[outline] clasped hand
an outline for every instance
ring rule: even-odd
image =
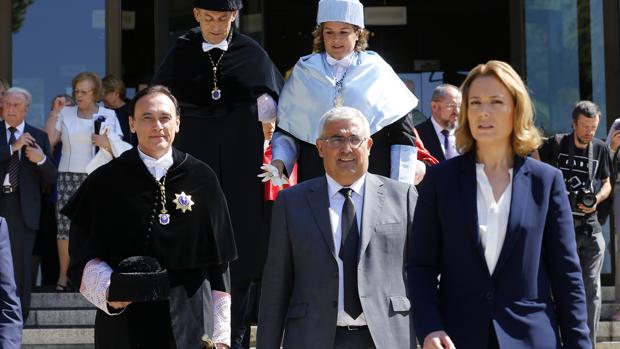
[[[18,151],[23,148],[24,154],[28,160],[35,164],[41,162],[45,158],[45,154],[38,144],[37,144],[35,139],[28,132],[24,132],[11,146],[13,152]]]

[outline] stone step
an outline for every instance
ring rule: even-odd
[[[605,286],[601,288],[602,294],[602,298],[603,302],[611,302],[615,301],[615,287],[613,286]]]
[[[54,326],[58,327],[63,326],[94,326],[95,322],[96,310],[91,308],[87,309],[71,308],[62,308],[60,309],[35,309],[30,311],[29,316],[25,324],[26,327]]]
[[[95,308],[92,304],[85,299],[81,294],[72,292],[34,292],[31,296],[31,309],[47,309],[70,308]]]
[[[29,345],[94,345],[94,329],[91,327],[72,327],[49,327],[25,328],[23,332],[23,338],[22,342],[24,346]]]
[[[599,342],[596,344],[596,348],[599,349],[620,349],[620,342]]]

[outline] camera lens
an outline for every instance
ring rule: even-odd
[[[596,197],[593,193],[589,192],[583,192],[581,196],[579,201],[580,201],[582,205],[588,208],[592,208],[596,203],[597,201]]]

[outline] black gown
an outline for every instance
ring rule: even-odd
[[[262,128],[258,119],[256,98],[267,92],[276,101],[283,82],[281,75],[261,46],[252,39],[234,31],[227,51],[215,49],[208,51],[214,63],[224,54],[218,67],[217,83],[222,96],[218,101],[211,98],[213,83],[213,67],[207,55],[202,49],[203,38],[198,27],[179,38],[154,76],[153,83],[168,86],[181,104],[181,124],[180,131],[175,140],[175,146],[205,162],[215,171],[227,199],[239,253],[239,259],[231,265],[233,278],[255,278],[261,275],[265,256],[257,246],[266,245],[266,237],[259,231],[263,225],[263,184],[256,176],[262,172],[263,139]]]
[[[145,255],[155,257],[163,268],[168,270],[171,292],[170,300],[158,302],[132,303],[119,315],[111,316],[100,310],[96,311],[95,342],[97,348],[199,348],[202,334],[213,335],[213,323],[211,289],[231,293],[228,263],[236,258],[236,249],[226,202],[214,173],[207,165],[191,156],[173,148],[173,164],[165,176],[166,208],[171,217],[169,225],[161,225],[158,220],[161,204],[158,185],[139,157],[137,150],[133,148],[91,174],[61,212],[71,218],[70,245],[71,261],[69,275],[74,284],[80,285],[85,263],[98,257],[114,268],[122,260],[131,256]],[[189,194],[194,204],[191,210],[184,213],[173,204],[176,194]]]

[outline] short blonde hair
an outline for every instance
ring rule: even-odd
[[[93,86],[93,93],[95,102],[101,100],[103,91],[102,82],[98,75],[95,72],[82,72],[78,74],[73,78],[72,83],[72,89],[75,90],[76,86],[79,82],[86,81],[90,81]],[[74,93],[73,95],[74,99],[75,97]]]
[[[475,140],[472,136],[467,116],[468,112],[468,103],[471,84],[476,79],[483,76],[491,76],[495,78],[504,85],[514,99],[514,119],[512,135],[512,148],[514,152],[520,156],[526,156],[538,148],[542,142],[541,133],[534,124],[534,107],[526,87],[521,78],[508,63],[496,60],[491,60],[484,64],[480,64],[471,70],[465,80],[460,87],[462,95],[461,109],[458,120],[458,127],[455,133],[456,137],[456,146],[461,153],[465,153],[475,147]]]

